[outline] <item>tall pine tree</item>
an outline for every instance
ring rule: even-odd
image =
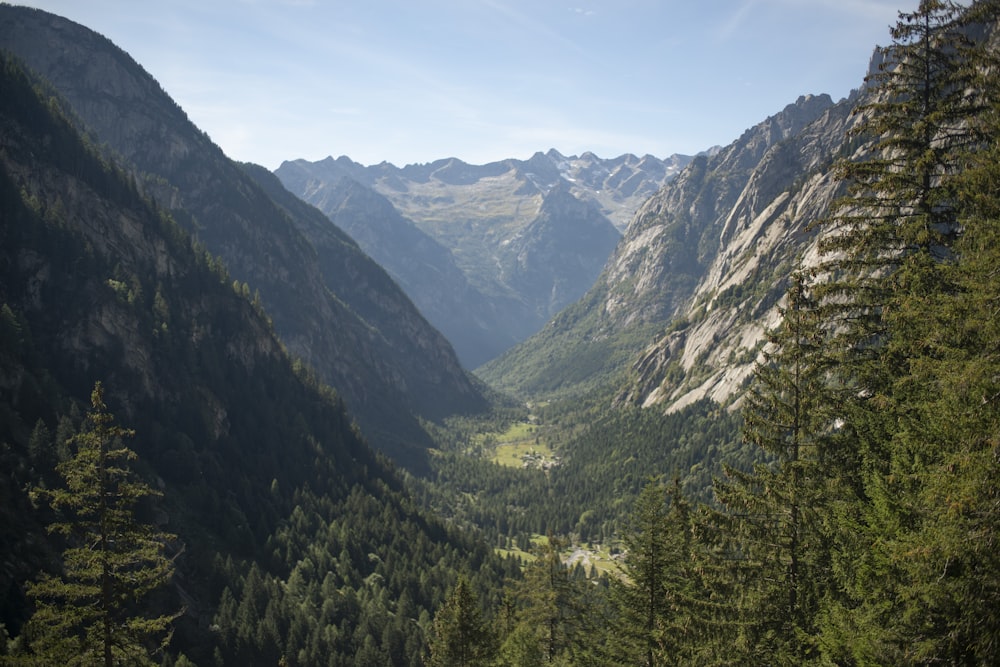
[[[523,580],[517,583],[518,602],[517,625],[507,638],[501,652],[506,664],[521,664],[537,658],[546,664],[572,664],[583,647],[587,616],[582,606],[585,598],[582,582],[575,580],[562,560],[561,554],[567,545],[566,541],[551,535],[536,551],[537,557],[526,567]]]
[[[430,656],[428,664],[432,667],[477,667],[491,665],[497,653],[495,638],[482,617],[478,600],[465,576],[460,578],[454,589],[434,618],[433,633],[429,646]]]
[[[1000,651],[1000,601],[998,533],[1000,518],[1000,330],[996,314],[1000,305],[1000,286],[996,273],[1000,260],[1000,67],[995,31],[1000,24],[1000,1],[976,2],[966,14],[964,30],[977,38],[963,51],[976,111],[967,128],[976,141],[964,154],[961,172],[953,181],[962,234],[953,247],[955,259],[945,267],[952,289],[935,294],[921,314],[927,323],[926,351],[910,364],[910,383],[929,388],[927,399],[918,402],[912,418],[902,424],[900,436],[924,454],[927,468],[913,501],[921,517],[916,529],[901,537],[896,555],[903,565],[905,583],[899,591],[906,604],[905,629],[911,640],[910,654],[914,662],[956,664],[994,664]]]
[[[35,489],[33,498],[48,501],[52,508],[60,512],[60,518],[49,526],[49,530],[64,537],[68,545],[62,553],[62,573],[44,576],[27,588],[37,607],[22,635],[29,662],[36,664],[95,665],[156,664],[150,655],[169,641],[169,628],[177,614],[148,614],[143,606],[147,595],[170,580],[174,563],[164,555],[165,544],[173,537],[136,518],[136,503],[159,494],[136,477],[129,467],[137,455],[122,442],[135,433],[118,425],[105,404],[103,387],[98,381],[93,390],[84,429],[73,438],[76,454],[56,467],[67,487],[52,490]]]
[[[755,367],[753,383],[744,397],[744,441],[760,449],[765,460],[748,473],[727,468],[728,481],[716,483],[716,494],[726,511],[719,518],[739,559],[733,568],[741,580],[738,604],[739,645],[746,661],[758,664],[807,664],[819,658],[817,619],[822,598],[832,590],[828,537],[824,529],[827,500],[835,490],[832,475],[837,451],[831,448],[833,418],[825,400],[828,368],[824,352],[825,332],[802,273],[795,273],[792,278],[779,327],[771,332],[761,360]]]
[[[691,604],[697,593],[697,579],[691,556],[693,544],[690,508],[681,491],[678,479],[669,489],[659,480],[651,480],[643,488],[635,503],[622,538],[625,555],[622,565],[622,577],[612,581],[612,589],[617,608],[615,647],[620,662],[650,666],[689,664],[690,643],[695,641]]]
[[[922,0],[915,12],[901,13],[878,71],[869,78],[868,102],[855,111],[862,116],[856,131],[862,149],[839,165],[839,175],[849,186],[849,194],[834,206],[821,247],[826,253],[823,283],[818,290],[824,304],[836,362],[840,441],[857,455],[844,460],[857,462],[838,472],[843,479],[856,480],[855,497],[842,504],[836,518],[835,567],[841,588],[848,594],[828,606],[823,642],[833,660],[910,662],[916,660],[914,614],[921,603],[907,582],[906,552],[912,536],[920,532],[924,516],[921,498],[925,481],[939,455],[938,445],[922,435],[922,407],[935,398],[936,386],[921,379],[920,364],[934,353],[929,344],[934,334],[933,303],[956,290],[949,267],[955,263],[954,243],[961,231],[954,183],[964,155],[977,140],[968,123],[980,110],[964,60],[968,41],[959,24],[963,8],[945,0]]]

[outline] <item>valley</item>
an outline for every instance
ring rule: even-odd
[[[688,157],[564,155],[554,150],[477,166],[450,157],[423,164],[364,166],[348,158],[290,159],[274,171],[229,159],[131,56],[92,30],[38,9],[0,5],[0,495],[0,655],[16,664],[54,664],[113,650],[83,606],[125,628],[149,616],[167,620],[123,641],[121,651],[162,665],[444,665],[991,664],[1000,641],[997,536],[998,331],[995,314],[998,204],[996,54],[1000,3],[982,0],[963,8],[930,1],[905,14],[849,97],[803,94],[731,142]],[[106,437],[96,456],[134,447],[115,474],[149,488],[125,513],[130,530],[95,541],[73,532],[108,510],[72,485],[94,441],[110,413],[128,429]],[[153,535],[142,547],[171,563],[141,599],[111,600],[77,559],[82,550],[110,563],[139,553],[131,534]],[[129,499],[128,484],[97,495]]]

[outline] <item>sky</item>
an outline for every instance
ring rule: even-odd
[[[889,42],[889,28],[900,10],[913,11],[919,0],[158,0],[15,0],[74,20],[106,36],[137,60],[229,157],[275,169],[285,160],[346,156],[367,166],[387,161],[399,166],[454,157],[476,165],[509,158],[525,159],[551,147],[568,156],[590,151],[599,156],[691,154],[736,140],[744,131],[805,94],[827,93],[837,101],[861,85],[874,47]]]

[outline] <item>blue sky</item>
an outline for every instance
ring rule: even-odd
[[[276,168],[283,160],[345,155],[366,165],[387,161],[400,166],[454,156],[476,165],[554,148],[567,155],[591,151],[606,159],[626,152],[664,157],[730,143],[748,128],[804,94],[826,93],[839,100],[861,84],[873,47],[888,42],[888,29],[900,10],[913,11],[916,0],[160,0],[41,0],[23,2],[75,20],[102,34],[130,53],[232,158]]]

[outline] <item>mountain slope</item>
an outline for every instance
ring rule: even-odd
[[[263,188],[190,123],[184,114],[138,64],[99,35],[73,23],[36,10],[4,6],[0,8],[0,42],[48,80],[66,98],[88,132],[134,172],[141,188],[174,214],[180,224],[223,261],[234,278],[258,293],[288,349],[314,367],[322,378],[340,392],[373,441],[402,460],[419,465],[419,446],[427,443],[415,415],[437,419],[444,414],[480,409],[487,403],[469,376],[461,368],[446,340],[430,326],[379,267],[331,229],[324,229],[321,217],[298,206],[278,206]]]
[[[371,257],[382,265],[404,289],[424,316],[447,337],[466,366],[472,368],[495,356],[515,343],[516,339],[496,324],[509,319],[516,305],[507,300],[489,299],[469,284],[465,274],[457,267],[451,252],[400,214],[384,196],[350,178],[345,178],[316,192],[308,201],[324,212],[334,224],[349,233]]]
[[[721,403],[731,399],[749,375],[764,340],[764,331],[778,323],[778,304],[784,296],[792,270],[808,265],[814,256],[816,236],[809,226],[827,213],[830,203],[844,191],[829,169],[834,159],[850,148],[846,132],[856,121],[851,112],[857,101],[856,95],[826,109],[817,119],[786,140],[775,145],[763,155],[734,202],[717,218],[718,250],[674,320],[673,331],[647,348],[633,366],[633,383],[623,398],[645,405],[663,403],[673,410],[706,396]],[[664,206],[659,199],[650,206]],[[669,203],[660,211],[672,211]]]
[[[540,333],[481,370],[481,375],[496,386],[524,395],[582,391],[625,381],[635,383],[624,395],[630,400],[648,404],[669,398],[656,389],[685,375],[695,383],[694,360],[711,343],[734,334],[735,316],[745,307],[755,314],[748,326],[725,352],[752,358],[768,313],[781,294],[786,270],[807,241],[804,226],[822,210],[832,193],[822,169],[841,146],[850,100],[834,105],[828,96],[805,96],[748,131],[734,143],[711,155],[699,156],[641,207],[591,291],[549,323]],[[719,296],[711,327],[699,328]],[[728,388],[746,373],[732,370]],[[629,380],[624,369],[638,358]],[[702,391],[719,400],[723,393]],[[685,353],[684,365],[675,363]]]
[[[244,165],[244,169],[277,204],[283,208],[315,249],[322,278],[338,300],[343,300],[362,321],[378,328],[379,358],[369,361],[374,365],[390,359],[395,368],[386,369],[391,373],[401,373],[400,387],[405,390],[405,400],[419,415],[433,419],[440,419],[450,414],[484,409],[486,403],[477,386],[456,362],[455,354],[440,334],[414,308],[391,277],[344,232],[319,211],[288,192],[271,172],[257,165]],[[365,392],[377,393],[378,387],[368,387]]]
[[[578,286],[592,284],[599,273],[598,260],[613,249],[619,238],[618,232],[594,205],[582,202],[572,195],[564,181],[558,181],[544,196],[538,215],[516,235],[502,246],[497,261],[501,281],[535,305],[537,315],[544,320],[579,298]]]
[[[425,628],[418,623],[432,613],[460,571],[496,585],[497,560],[491,551],[417,511],[390,465],[366,445],[340,400],[290,360],[261,307],[232,285],[229,274],[162,210],[139,194],[129,175],[100,158],[68,122],[53,91],[39,91],[5,55],[0,55],[0,343],[0,518],[0,623],[15,637],[30,610],[23,583],[55,568],[60,544],[42,528],[53,516],[28,500],[28,488],[59,483],[52,466],[66,456],[67,438],[80,426],[79,411],[96,379],[105,383],[107,400],[120,423],[136,430],[137,471],[164,494],[155,507],[141,510],[179,538],[168,547],[178,569],[172,584],[154,604],[170,610],[186,607],[170,647],[172,661],[182,651],[198,664],[276,664],[282,655],[296,655],[302,664],[348,663],[366,649],[373,664],[407,665],[421,650]],[[324,616],[303,601],[306,594],[318,597],[321,584],[331,590],[337,614]],[[318,635],[307,645],[302,627],[316,627]],[[388,630],[373,635],[369,628],[374,618]],[[271,633],[274,623],[295,632]],[[239,605],[239,620],[226,614]]]

